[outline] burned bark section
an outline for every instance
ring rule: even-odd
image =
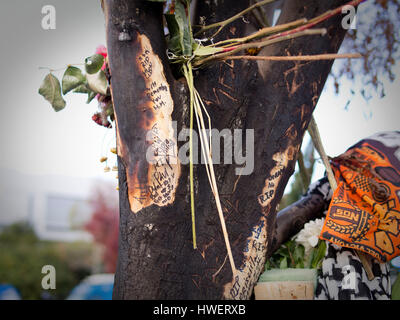
[[[180,173],[180,165],[176,158],[177,152],[177,147],[171,115],[174,108],[171,85],[167,78],[167,72],[164,67],[169,65],[162,58],[165,54],[165,48],[161,47],[163,35],[154,26],[161,28],[160,20],[152,19],[156,16],[161,17],[160,6],[148,7],[150,6],[136,7],[129,2],[115,2],[110,13],[108,23],[109,36],[108,47],[110,59],[111,84],[116,117],[117,137],[117,152],[127,169],[126,175],[128,187],[128,196],[131,210],[135,213],[153,204],[164,206],[173,202]],[[139,19],[147,19],[150,27],[139,28]],[[156,38],[160,40],[153,44],[149,37]],[[130,12],[135,14],[126,16]]]
[[[266,157],[264,161],[268,163],[268,158],[286,143],[295,147],[296,154],[300,147],[302,139],[307,128],[313,111],[316,105],[332,66],[333,60],[320,60],[322,61],[282,62],[267,62],[261,61],[257,63],[260,73],[264,80],[264,94],[263,105],[270,109],[276,108],[273,117],[258,118],[256,110],[254,118],[255,122],[254,127],[260,126],[260,121],[267,123],[265,127],[266,140],[273,142],[273,146],[266,144],[263,153]],[[328,33],[324,36],[307,36],[264,48],[258,55],[274,55],[278,56],[293,55],[302,55],[326,53],[336,53],[339,49],[346,32],[341,25],[342,16],[336,16],[317,26],[319,28],[326,28]],[[289,22],[303,17],[310,19],[338,6],[342,5],[347,1],[341,0],[324,1],[323,5],[319,0],[305,0],[285,1],[277,24]],[[276,241],[273,236],[276,222],[276,207],[280,200],[288,180],[294,169],[296,158],[289,160],[288,167],[289,171],[282,180],[272,206],[264,209],[271,219],[267,252],[267,258],[274,252],[273,248]],[[287,131],[284,137],[280,136],[285,127]]]
[[[233,278],[214,200],[203,164],[195,167],[196,225],[198,248],[193,250],[190,211],[188,166],[182,166],[176,189],[174,202],[166,206],[150,205],[133,214],[129,201],[129,185],[126,178],[137,158],[143,159],[143,141],[137,138],[143,136],[143,128],[136,127],[138,117],[144,116],[138,111],[133,111],[142,97],[145,86],[139,69],[131,66],[135,52],[134,45],[137,34],[144,34],[150,39],[153,51],[162,60],[174,103],[172,119],[178,121],[178,130],[187,125],[188,107],[188,91],[181,82],[173,80],[167,62],[161,22],[161,6],[144,1],[106,0],[105,4],[109,57],[112,76],[113,101],[118,122],[118,135],[127,152],[119,152],[120,202],[120,231],[119,254],[114,293],[114,299],[248,299],[274,243],[273,239],[277,206],[290,176],[293,172],[297,153],[309,121],[333,62],[273,62],[264,64],[242,61],[220,62],[197,71],[195,75],[195,85],[202,97],[212,118],[213,129],[254,129],[254,171],[249,175],[236,175],[236,165],[215,165],[216,175],[234,258],[239,271]],[[344,36],[338,17],[327,21],[328,35],[324,37],[302,38],[281,43],[264,51],[278,55],[336,53]],[[198,3],[197,14],[211,18],[206,23],[224,20],[247,7],[250,1],[206,1]],[[300,9],[282,13],[280,22],[288,22],[306,16],[314,16],[338,5],[344,1],[300,1],[293,1]],[[247,25],[242,19],[224,28],[218,39],[243,36]],[[119,33],[127,28],[133,40],[125,42],[118,41]],[[246,139],[243,135],[244,151],[252,146],[245,146]],[[141,173],[148,169],[142,163]]]
[[[181,84],[175,82],[169,70],[162,24],[162,4],[145,1],[132,1],[126,0],[110,1],[104,3],[106,21],[108,54],[111,73],[112,94],[116,117],[117,141],[120,188],[120,217],[119,254],[114,290],[114,299],[147,299],[167,296],[172,293],[177,296],[185,295],[177,285],[179,272],[171,274],[168,269],[169,264],[174,265],[174,260],[180,251],[174,244],[180,245],[184,244],[184,239],[178,237],[189,230],[190,222],[183,218],[183,213],[187,212],[185,201],[176,203],[181,207],[163,207],[167,210],[162,210],[162,205],[152,200],[149,188],[154,177],[154,170],[147,160],[146,154],[150,144],[146,141],[147,133],[154,127],[154,123],[162,123],[168,130],[172,128],[172,113],[175,107],[183,104],[175,97],[180,95],[187,96],[187,92],[175,94],[176,87],[185,90]],[[154,81],[157,86],[163,86],[163,95],[161,100],[169,99],[168,112],[160,112],[156,101],[147,95]],[[177,183],[175,183],[173,193],[177,192]],[[177,231],[182,224],[185,231]],[[153,80],[155,70],[158,78]],[[187,181],[179,184],[185,186]]]
[[[304,224],[312,220],[323,217],[323,213],[329,204],[322,195],[316,194],[310,194],[297,201],[286,208],[278,212],[276,219],[276,226],[271,247],[271,253],[275,252],[278,248],[301,230],[304,226]]]
[[[223,297],[230,299],[246,299],[250,297],[253,286],[263,269],[266,257],[270,255],[273,249],[276,218],[276,207],[282,196],[288,180],[293,172],[298,151],[312,114],[332,66],[332,61],[294,62],[275,62],[259,63],[227,60],[201,70],[196,78],[196,83],[201,94],[208,107],[214,126],[220,130],[226,128],[254,129],[254,170],[252,174],[239,176],[235,174],[235,166],[217,166],[216,172],[221,192],[221,197],[236,266],[239,270],[238,276],[226,283],[226,279],[230,277],[229,265],[225,265],[216,279],[220,284],[225,283]],[[317,36],[300,38],[280,43],[262,50],[259,55],[303,55],[337,52],[345,34],[340,23],[342,17],[336,17],[321,25],[327,28],[328,34],[324,37]],[[285,3],[279,23],[289,22],[304,17],[311,18],[340,5],[344,1],[325,1],[323,5],[317,1],[289,1],[290,5]],[[217,233],[218,220],[212,213],[215,209],[205,183],[201,193],[201,203],[205,204],[200,214],[209,215],[209,225],[213,225]],[[243,20],[228,27],[217,40],[230,37],[240,37],[245,27]],[[218,5],[212,4],[205,4],[199,15],[210,16],[214,12],[224,11],[226,3]],[[215,256],[217,243],[207,247],[207,253],[211,256]]]

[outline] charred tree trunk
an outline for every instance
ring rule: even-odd
[[[154,127],[160,141],[167,141],[168,148],[175,148],[183,143],[176,140],[177,131],[188,126],[188,92],[183,82],[174,79],[167,60],[162,23],[162,5],[153,2],[134,0],[106,0],[104,4],[112,93],[116,116],[120,187],[120,221],[119,258],[115,280],[114,299],[247,299],[251,297],[253,287],[263,269],[266,258],[276,242],[274,235],[276,220],[276,209],[289,178],[293,172],[297,154],[312,114],[332,65],[332,61],[294,62],[263,62],[229,61],[216,63],[196,72],[195,84],[207,106],[215,129],[254,129],[254,169],[250,175],[236,175],[236,165],[214,165],[235,263],[239,271],[234,277],[230,267],[215,203],[203,164],[195,167],[196,225],[198,248],[193,250],[191,226],[188,165],[151,165],[146,160],[146,133]],[[324,25],[328,30],[326,37],[310,36],[280,43],[262,50],[259,55],[289,55],[331,53],[337,52],[345,33],[340,24],[341,16],[328,20]],[[284,3],[279,23],[289,22],[303,17],[311,18],[344,3],[338,0],[291,0]],[[207,23],[221,21],[246,8],[250,1],[200,1],[197,10],[198,16],[205,16]],[[242,36],[249,31],[251,25],[239,20],[226,27],[217,39]],[[155,89],[159,94],[159,100],[153,99],[148,93]],[[172,127],[172,120],[177,121],[177,128]],[[245,149],[252,150],[249,142]]]

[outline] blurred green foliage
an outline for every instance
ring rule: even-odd
[[[392,286],[392,292],[391,299],[394,300],[400,300],[400,274],[399,272],[395,281]]]
[[[285,243],[266,261],[265,268],[266,270],[275,269],[298,268],[305,268],[304,258],[305,252],[303,245],[299,245],[292,239]]]
[[[92,245],[87,243],[59,243],[40,240],[35,234],[32,228],[28,224],[18,223],[5,228],[0,234],[0,283],[6,283],[15,286],[19,291],[23,299],[41,299],[45,297],[56,299],[64,299],[77,284],[85,277],[91,273],[91,269]],[[52,290],[44,290],[41,285],[42,279],[46,274],[42,274],[42,267],[45,265],[51,265],[55,267],[56,271],[56,289]]]
[[[298,170],[295,171],[294,175],[294,179],[290,186],[290,191],[284,194],[281,201],[279,205],[279,210],[281,210],[300,199],[302,195],[306,193],[307,189],[310,184],[314,168],[315,161],[314,154],[314,147],[311,139],[303,153],[301,150],[298,154],[298,161],[297,159],[298,166]]]
[[[318,245],[312,249],[311,253],[307,256],[305,254],[305,249],[303,245],[299,244],[293,239],[286,241],[278,250],[276,250],[273,254],[266,262],[265,267],[266,270],[275,269],[298,268],[307,268],[320,269],[325,255],[326,249],[326,245],[325,241],[319,240]]]

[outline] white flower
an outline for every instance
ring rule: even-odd
[[[324,218],[320,218],[322,219],[317,219],[309,222],[305,224],[303,229],[296,235],[294,236],[295,242],[304,246],[305,250],[305,256],[308,257],[310,253],[313,248],[317,246],[319,240],[319,236],[321,232],[324,222]]]

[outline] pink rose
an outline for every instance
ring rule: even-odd
[[[99,54],[103,56],[105,60],[104,59],[104,63],[101,69],[104,71],[106,66],[107,50],[105,46],[103,45],[99,45],[96,49],[96,54]]]
[[[104,45],[100,45],[96,48],[96,52],[94,53],[99,54],[101,54],[105,59],[107,56],[107,50],[105,46]]]

